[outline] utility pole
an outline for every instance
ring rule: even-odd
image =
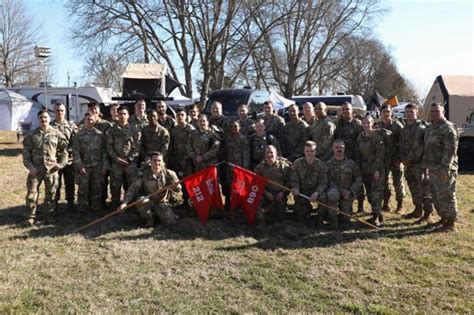
[[[46,59],[50,57],[51,55],[51,49],[47,47],[43,47],[35,46],[34,49],[35,53],[35,57],[40,58],[42,61],[44,74],[43,72],[44,100],[44,104],[43,104],[46,108],[47,109],[49,108],[47,100],[47,84],[46,63]]]

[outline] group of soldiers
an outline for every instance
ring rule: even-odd
[[[353,116],[351,103],[344,103],[335,122],[328,116],[325,103],[304,103],[302,116],[297,105],[288,107],[289,120],[285,121],[275,110],[271,101],[265,102],[262,115],[253,121],[245,104],[238,107],[238,119],[234,121],[225,116],[220,102],[212,103],[210,116],[200,113],[197,106],[176,110],[176,119],[166,114],[167,109],[165,101],[158,101],[156,109],[148,110],[144,99],[136,101],[134,115],[130,115],[128,108],[115,104],[110,107],[111,117],[109,121],[102,119],[99,104],[91,102],[84,120],[77,125],[65,120],[65,104],[58,103],[54,106],[55,118],[51,123],[48,110],[38,112],[40,127],[28,134],[24,141],[24,165],[28,168],[27,191],[28,225],[35,224],[39,184],[45,182],[45,211],[47,220],[53,220],[59,198],[60,186],[64,183],[68,209],[81,212],[98,210],[105,207],[110,187],[111,207],[123,211],[132,200],[140,200],[136,208],[149,227],[158,219],[164,225],[176,224],[177,218],[172,205],[181,189],[180,179],[209,166],[218,164],[219,181],[228,207],[232,180],[232,165],[236,165],[253,171],[290,190],[294,198],[293,212],[288,211],[289,191],[268,182],[256,218],[262,224],[291,218],[303,223],[312,224],[315,216],[317,225],[335,228],[343,228],[350,224],[349,216],[338,215],[334,208],[352,216],[354,200],[358,205],[356,212],[364,213],[364,200],[368,199],[372,212],[370,223],[378,226],[383,220],[382,211],[390,211],[389,202],[391,195],[389,184],[390,173],[394,187],[398,213],[403,214],[405,194],[403,178],[407,180],[415,209],[403,217],[440,226],[443,230],[454,231],[457,214],[455,191],[457,168],[457,150],[458,136],[456,126],[445,119],[443,105],[431,104],[431,125],[419,119],[417,107],[412,104],[406,105],[406,118],[403,123],[393,118],[391,106],[383,106],[380,122],[369,115],[359,120]],[[182,191],[182,208],[190,207],[187,191]],[[431,222],[431,215],[435,209],[441,218],[440,222]],[[160,190],[164,190],[148,198],[139,198]],[[77,203],[74,195],[77,184]]]

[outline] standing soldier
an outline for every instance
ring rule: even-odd
[[[199,128],[192,133],[189,140],[187,150],[188,154],[193,161],[195,171],[203,169],[214,164],[218,161],[217,155],[221,144],[219,136],[214,129],[209,126],[208,117],[204,114],[199,114]]]
[[[64,136],[66,140],[68,148],[68,161],[64,168],[58,170],[58,185],[55,197],[55,207],[57,209],[60,198],[60,192],[63,180],[64,180],[64,184],[68,211],[74,211],[75,188],[74,179],[74,169],[72,165],[72,141],[77,131],[77,126],[72,122],[67,121],[65,117],[66,113],[66,109],[65,105],[59,102],[54,105],[55,119],[51,124],[51,127],[58,129]]]
[[[422,160],[422,168],[427,169],[433,202],[436,210],[441,220],[434,225],[442,225],[442,230],[456,232],[455,224],[457,217],[456,182],[458,163],[457,151],[459,136],[456,126],[445,118],[443,105],[438,103],[433,103],[430,107],[430,113],[432,124],[427,128],[424,138],[424,152]]]
[[[305,102],[303,105],[303,113],[304,115],[303,120],[309,125],[307,126],[311,126],[316,120],[317,119],[314,111],[314,107],[312,103],[310,102]]]
[[[400,158],[400,147],[399,149],[400,136],[403,125],[398,121],[392,118],[392,109],[390,105],[383,105],[381,108],[381,119],[377,125],[379,127],[391,131],[391,135],[386,139],[385,156],[385,165],[386,169],[385,174],[385,184],[382,211],[390,212],[389,203],[391,195],[388,178],[390,173],[392,174],[392,179],[396,194],[397,205],[396,212],[401,214],[403,211],[403,202],[405,195],[405,191],[403,181],[403,167]]]
[[[333,156],[327,161],[328,171],[329,187],[327,191],[328,204],[335,208],[340,210],[349,215],[352,215],[352,206],[353,202],[357,196],[362,185],[362,179],[360,170],[355,161],[346,157],[344,153],[345,151],[345,145],[342,140],[336,139],[332,144]],[[350,222],[349,218],[343,215],[338,216],[342,226],[347,226]],[[333,220],[334,227],[338,226],[338,220]]]
[[[266,101],[263,106],[264,112],[264,116],[265,128],[267,132],[277,138],[278,141],[280,141],[281,130],[285,123],[284,119],[278,115],[276,111],[274,110],[273,103],[270,101]]]
[[[219,101],[214,101],[211,106],[211,116],[209,120],[209,124],[215,126],[219,128],[223,131],[224,135],[223,140],[229,135],[230,129],[230,119],[227,117],[223,115],[222,103],[218,102]]]
[[[368,222],[378,226],[383,221],[383,217],[381,213],[382,199],[382,195],[384,190],[385,174],[384,175],[385,169],[384,163],[385,155],[385,148],[384,139],[382,135],[378,130],[374,129],[374,118],[371,116],[365,116],[362,122],[363,132],[357,137],[356,156],[356,160],[361,170],[363,183],[366,191],[369,203],[371,204],[373,216]]]
[[[325,202],[326,200],[325,191],[328,184],[328,179],[327,175],[328,169],[324,162],[316,158],[316,143],[312,141],[306,141],[304,149],[304,157],[299,158],[293,163],[290,176],[290,186],[292,187],[291,191],[295,197],[295,209],[296,217],[298,222],[307,222],[309,216],[313,209],[311,204],[318,201]],[[318,211],[318,225],[322,226],[323,220],[323,211]],[[310,197],[309,201],[299,195],[300,193]],[[322,209],[321,205],[318,210]]]
[[[67,146],[67,141],[63,134],[58,130],[50,126],[50,117],[47,110],[42,110],[38,112],[38,117],[40,126],[32,132],[28,134],[23,142],[24,147],[23,152],[23,162],[29,173],[27,179],[27,186],[26,205],[28,212],[28,218],[25,223],[30,226],[35,224],[37,203],[39,194],[38,190],[41,183],[45,182],[45,193],[44,204],[46,215],[49,220],[53,221],[52,215],[54,212],[54,197],[56,192],[58,180],[58,170],[63,168],[67,163],[68,159]]]
[[[177,221],[177,216],[173,211],[169,199],[172,194],[180,193],[181,189],[178,178],[175,172],[166,168],[163,155],[159,152],[154,152],[150,157],[150,167],[145,170],[143,174],[139,174],[127,190],[123,202],[118,209],[123,211],[129,202],[140,193],[148,195],[159,190],[169,186],[165,191],[153,196],[149,199],[144,199],[142,203],[137,205],[137,209],[141,217],[146,220],[146,227],[152,227],[155,222],[155,217],[158,218],[163,225],[174,225]]]
[[[133,126],[135,126],[138,130],[142,130],[144,127],[148,125],[148,121],[146,111],[146,103],[144,99],[140,99],[138,100],[137,100],[134,106],[135,112],[135,114],[130,117],[129,123]]]
[[[331,157],[332,153],[331,147],[336,127],[332,120],[328,117],[326,112],[327,108],[326,104],[322,102],[317,102],[315,109],[317,119],[309,128],[309,138],[316,143],[317,146],[316,157],[324,161],[328,160]]]
[[[132,183],[137,173],[138,159],[141,147],[141,133],[136,127],[132,126],[128,123],[129,116],[128,109],[125,107],[121,106],[118,111],[119,119],[118,124],[111,127],[106,136],[106,144],[107,152],[111,165],[111,184],[112,206],[114,209],[120,204],[121,190],[125,183],[129,185]]]
[[[306,122],[299,118],[299,109],[297,105],[294,104],[290,106],[289,105],[288,109],[290,120],[287,124],[282,127],[280,136],[281,142],[282,155],[291,161],[293,161],[300,157],[304,156],[304,145],[308,138],[308,125]]]
[[[176,122],[174,118],[166,114],[167,108],[165,101],[161,100],[157,102],[156,109],[156,110],[158,114],[158,121],[160,125],[164,127],[170,132],[172,128],[176,125]]]
[[[78,211],[83,212],[89,209],[96,211],[101,209],[102,188],[104,179],[108,166],[108,159],[105,146],[105,135],[93,126],[98,117],[87,114],[84,120],[84,126],[76,135],[73,139],[72,145],[73,155],[73,164],[76,174],[75,179],[78,186]]]
[[[170,137],[169,133],[166,128],[162,127],[158,122],[158,113],[154,110],[150,110],[147,115],[148,117],[148,125],[142,129],[141,154],[141,160],[144,161],[148,160],[152,152],[161,152],[166,160],[170,141]]]
[[[240,127],[240,131],[247,139],[248,140],[255,132],[255,121],[251,118],[249,117],[249,113],[248,106],[244,104],[243,104],[238,107],[238,112],[239,120],[238,120]]]
[[[119,104],[115,103],[111,104],[110,104],[109,110],[110,112],[110,116],[108,121],[113,124],[117,123],[118,121],[118,115],[117,111],[119,107]]]
[[[359,135],[363,130],[361,122],[357,118],[353,117],[353,113],[352,104],[348,102],[344,102],[341,107],[340,116],[336,123],[336,128],[333,136],[337,139],[341,139],[345,144],[345,156],[353,160],[356,160],[356,154],[355,152],[357,139]],[[358,202],[358,211],[359,213],[363,212],[363,203],[365,198],[364,193],[363,187],[360,191],[359,196],[357,196]]]
[[[255,129],[256,133],[250,137],[249,141],[250,151],[251,168],[254,169],[265,157],[265,149],[267,145],[273,145],[277,150],[278,155],[282,155],[281,154],[280,146],[278,141],[272,134],[266,133],[265,125],[263,119],[259,118],[255,124]]]
[[[287,192],[286,191],[267,182],[257,215],[257,217],[263,224],[266,221],[280,221],[286,219]],[[291,164],[286,159],[278,157],[277,149],[272,145],[267,145],[265,149],[265,159],[260,162],[255,169],[255,173],[283,186],[288,186],[290,180]]]
[[[198,129],[198,120],[200,112],[198,105],[194,104],[188,108],[189,123],[196,129]]]
[[[432,212],[432,206],[430,198],[426,188],[428,182],[424,175],[421,167],[424,145],[424,135],[426,130],[426,126],[422,121],[418,119],[418,114],[416,106],[412,104],[405,105],[405,114],[406,122],[400,133],[400,140],[399,145],[401,161],[405,167],[405,177],[412,196],[412,200],[415,207],[414,211],[403,216],[405,219],[418,218],[422,218],[424,210]]]

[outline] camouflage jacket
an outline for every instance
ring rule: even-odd
[[[328,185],[328,169],[324,162],[316,158],[313,164],[308,164],[304,156],[294,161],[292,167],[290,177],[290,184],[291,188],[297,188],[301,193],[309,195],[313,194],[316,191],[319,195],[324,192]]]
[[[23,142],[23,162],[26,168],[35,167],[40,172],[48,172],[55,166],[62,168],[67,165],[68,159],[68,154],[67,150],[68,146],[67,140],[63,134],[57,129],[52,127],[49,127],[44,131],[39,127],[27,134]]]
[[[356,147],[357,139],[359,135],[363,130],[361,122],[357,119],[353,117],[348,122],[341,118],[337,120],[336,124],[336,128],[334,134],[334,139],[340,139],[344,141],[345,145],[345,152],[346,156],[352,159],[356,159],[356,151],[355,153]]]
[[[100,118],[94,123],[94,127],[104,134],[105,136],[106,132],[114,125],[112,123],[106,120]]]
[[[75,136],[72,141],[73,159],[73,165],[76,171],[77,171],[83,168],[92,168],[109,169],[108,157],[106,152],[105,135],[95,128],[90,129],[82,128]]]
[[[217,163],[217,155],[221,144],[220,137],[213,128],[209,128],[207,131],[201,132],[200,130],[196,130],[192,132],[189,140],[187,149],[188,155],[195,163],[195,166],[199,169],[209,166],[212,164]],[[198,164],[196,161],[196,157],[199,155],[203,156],[204,161]]]
[[[151,153],[157,151],[163,153],[163,157],[167,160],[167,155],[170,142],[170,137],[169,133],[166,128],[165,128],[158,124],[154,129],[151,125],[146,125],[142,130],[142,139],[141,152],[143,160],[147,159]]]
[[[385,166],[385,150],[384,137],[379,130],[374,130],[370,136],[366,136],[363,132],[359,134],[357,139],[356,154],[356,161],[360,168],[363,173],[372,173],[378,170],[380,174],[384,174]]]
[[[136,115],[132,115],[129,120],[129,124],[133,125],[135,127],[139,130],[143,130],[142,129],[149,124],[147,116],[140,117]]]
[[[137,161],[141,149],[141,145],[142,137],[141,132],[135,127],[129,124],[122,126],[120,124],[116,124],[111,127],[107,132],[106,137],[106,145],[107,153],[112,163],[116,163],[118,157],[130,162]]]
[[[265,158],[265,147],[270,144],[275,146],[277,150],[279,156],[281,156],[281,152],[280,145],[277,139],[271,134],[267,134],[263,136],[259,136],[255,134],[250,137],[249,141],[250,151],[250,157],[253,168]]]
[[[424,124],[421,120],[418,120],[412,124],[406,123],[401,131],[400,136],[399,146],[400,152],[400,158],[404,163],[408,162],[412,164],[417,164],[421,163],[423,153],[424,145],[424,135],[426,130],[426,126]]]
[[[182,159],[184,160],[190,157],[189,156],[187,150],[188,145],[191,134],[196,130],[191,124],[187,123],[183,126],[177,125],[171,129],[170,136],[171,140],[169,150],[169,157],[172,159]]]
[[[357,196],[362,186],[362,179],[360,170],[357,164],[352,160],[346,157],[342,160],[337,160],[332,156],[326,163],[328,167],[329,188],[342,189],[349,190],[352,192],[353,196]]]
[[[282,151],[282,155],[292,161],[304,155],[304,145],[308,138],[308,124],[301,119],[295,120],[297,121],[290,120],[287,124],[283,126],[281,130],[280,143]]]
[[[457,127],[450,121],[445,120],[437,123],[434,123],[427,128],[424,137],[424,152],[422,160],[422,167],[424,168],[441,171],[458,170],[458,163],[457,150],[459,138]]]
[[[398,120],[393,119],[390,123],[386,124],[381,121],[378,122],[377,127],[385,129],[391,131],[390,137],[386,139],[385,148],[386,164],[392,163],[395,161],[400,160],[400,150],[399,146],[401,130],[402,130],[403,126]]]
[[[223,131],[224,135],[224,140],[226,136],[227,137],[230,131],[230,122],[231,122],[229,118],[223,115],[222,115],[218,117],[210,116],[209,119],[209,124],[215,126],[219,128]]]
[[[273,115],[269,116],[264,116],[265,131],[268,133],[273,135],[280,141],[281,130],[282,128],[285,124],[285,122],[283,118],[277,115]]]
[[[335,125],[329,117],[326,117],[322,119],[317,119],[309,128],[309,139],[317,143],[316,151],[316,155],[319,159],[324,160],[328,160],[332,155],[332,151],[331,147],[334,139],[334,135],[336,127]]]
[[[311,126],[315,121],[316,123],[317,118],[318,117],[314,116],[308,119],[307,119],[304,115],[302,119],[309,125],[307,126]]]
[[[240,133],[244,135],[248,140],[255,132],[255,122],[253,119],[249,118],[245,119],[247,120],[241,121],[243,120],[238,120],[238,121],[240,125]]]
[[[281,185],[288,187],[290,179],[291,163],[287,160],[278,156],[274,165],[270,165],[266,159],[262,160],[255,168],[255,173]],[[266,190],[274,194],[283,190],[267,182],[266,186]]]
[[[160,116],[158,119],[159,124],[164,127],[170,132],[173,127],[177,125],[177,124],[176,120],[172,117],[168,115],[164,115],[166,116],[162,118]]]
[[[131,185],[127,190],[125,194],[123,202],[128,204],[133,198],[139,194],[148,195],[173,183],[179,181],[178,177],[174,171],[167,169],[162,170],[158,175],[155,175],[149,167],[143,173],[138,175],[135,179]],[[152,206],[161,203],[168,203],[171,195],[171,188],[156,195],[153,195],[150,199]]]
[[[56,121],[52,121],[50,125],[50,126],[59,130],[65,137],[67,142],[68,148],[67,147],[68,155],[68,161],[67,165],[71,165],[72,163],[72,140],[77,132],[78,128],[75,123],[70,121],[65,120],[60,123]]]
[[[250,149],[247,138],[243,135],[239,133],[240,134],[232,134],[228,136],[225,143],[225,147],[226,157],[227,161],[233,164],[249,169],[250,167]]]

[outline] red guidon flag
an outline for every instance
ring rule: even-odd
[[[231,198],[231,210],[238,206],[242,206],[248,224],[252,224],[255,218],[258,206],[263,195],[266,184],[266,178],[238,166],[234,166],[233,173],[232,191]]]
[[[217,179],[217,170],[215,165],[201,170],[183,179],[184,184],[189,195],[196,210],[201,222],[205,225],[209,214],[210,207],[213,206],[223,210],[223,204],[220,190]]]

